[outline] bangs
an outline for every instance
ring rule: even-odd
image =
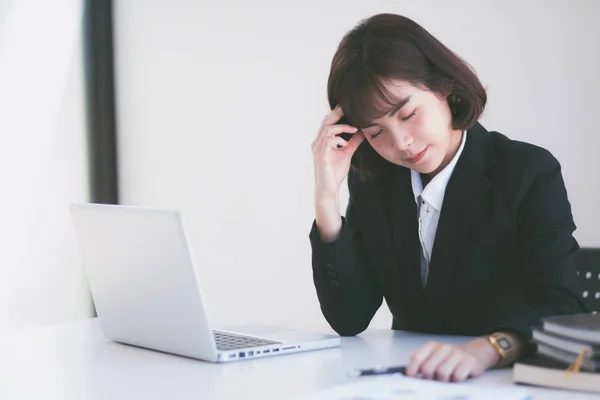
[[[417,88],[446,96],[452,119],[452,129],[468,129],[477,123],[485,107],[487,99],[485,89],[474,71],[466,62],[413,20],[400,15],[385,13],[375,15],[362,21],[344,35],[332,59],[327,84],[327,98],[331,111],[338,105],[342,107],[345,116],[338,123],[348,123],[360,129],[402,107],[408,99],[396,84],[408,84]],[[383,158],[370,147],[361,145],[353,156],[351,165],[365,179],[385,169],[380,163]]]
[[[391,83],[389,79],[379,77],[366,71],[361,71],[357,68],[353,71],[348,71],[346,78],[341,80],[338,87],[339,90],[336,97],[344,112],[346,118],[351,124],[360,128],[389,113],[393,108],[402,98],[395,95],[388,88]]]

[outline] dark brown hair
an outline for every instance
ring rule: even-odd
[[[398,79],[423,89],[446,95],[452,114],[452,129],[468,129],[476,123],[484,110],[487,98],[485,90],[472,68],[463,60],[417,23],[406,17],[393,14],[379,14],[364,20],[344,36],[332,60],[328,83],[328,100],[332,109],[339,104],[343,108],[345,121],[340,121],[359,127],[387,114],[398,99],[383,86],[389,80]],[[374,176],[383,160],[365,139],[352,158],[352,168],[363,178]]]

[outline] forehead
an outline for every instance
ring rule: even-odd
[[[354,87],[355,90],[350,92],[346,98],[346,104],[341,104],[350,122],[358,126],[365,126],[389,114],[394,108],[398,104],[410,98],[411,103],[423,96],[424,90],[410,83],[401,80],[393,79],[386,80],[382,79],[367,81]]]

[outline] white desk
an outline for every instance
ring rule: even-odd
[[[18,400],[125,399],[163,400],[186,399],[200,400],[225,399],[285,399],[294,394],[301,394],[347,382],[346,372],[349,368],[370,366],[374,364],[397,364],[406,362],[411,352],[427,340],[435,339],[458,343],[467,339],[460,338],[435,337],[383,330],[370,330],[357,337],[343,339],[342,348],[224,364],[213,364],[109,342],[103,335],[96,319],[44,328],[16,331],[0,335],[0,400]],[[496,386],[512,385],[511,371],[492,371],[467,383],[471,385]],[[534,399],[599,399],[593,395],[528,388]]]

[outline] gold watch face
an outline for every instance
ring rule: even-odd
[[[510,341],[504,337],[498,337],[500,338],[496,338],[496,341],[499,346],[502,350],[506,351],[510,350],[512,346],[511,345]]]

